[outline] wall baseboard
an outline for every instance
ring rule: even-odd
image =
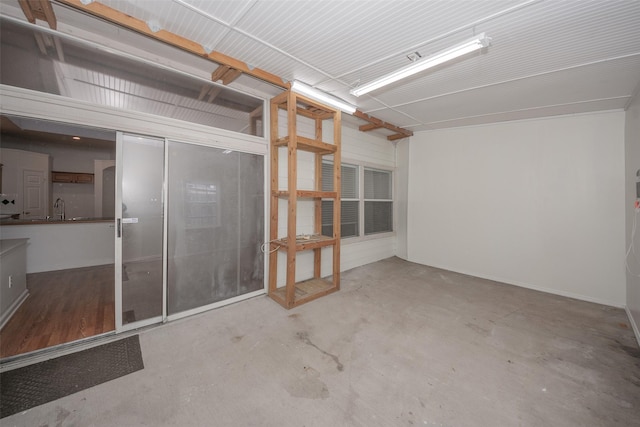
[[[15,313],[21,305],[26,299],[30,295],[26,288],[22,293],[7,310],[0,318],[0,329],[2,329]]]
[[[631,312],[628,307],[625,306],[625,310],[635,336],[639,346],[640,346],[640,329],[639,329]]]
[[[442,266],[425,264],[408,259],[408,261],[441,269],[470,276],[515,286],[570,298],[604,305],[624,309],[626,305],[607,300],[601,299],[565,291],[533,285],[527,283],[516,281],[508,281],[499,277],[495,277],[488,275],[481,275],[466,271],[458,270]]]

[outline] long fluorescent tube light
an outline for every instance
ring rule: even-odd
[[[291,87],[292,91],[309,97],[317,101],[334,107],[349,114],[353,114],[356,110],[355,106],[350,104],[324,92],[305,84],[295,80]]]
[[[415,62],[408,66],[386,75],[376,80],[362,86],[355,88],[350,91],[351,95],[359,96],[417,73],[436,66],[466,54],[483,48],[489,46],[490,42],[490,38],[486,37],[484,32],[473,38],[465,41],[457,45]]]

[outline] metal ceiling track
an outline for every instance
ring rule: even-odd
[[[96,1],[92,1],[85,4],[80,0],[55,0],[56,3],[62,4],[134,31],[190,53],[200,56],[218,64],[219,68],[213,71],[212,76],[213,81],[222,80],[224,84],[230,83],[243,73],[286,90],[290,90],[290,83],[278,76],[256,67],[251,67],[244,62],[216,51],[208,51],[200,44],[194,41],[165,30],[152,31],[146,22],[126,14]],[[369,123],[359,127],[362,132],[383,128],[394,132],[386,138],[392,141],[412,136],[413,132],[383,121],[358,110],[353,115]]]

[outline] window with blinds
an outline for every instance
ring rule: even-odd
[[[341,237],[345,238],[389,232],[393,231],[393,208],[392,171],[376,169],[343,163],[341,167]],[[333,200],[322,200],[322,235],[333,236]],[[330,160],[322,163],[322,191],[333,191],[333,165]],[[361,179],[363,186],[359,185]]]
[[[359,203],[358,166],[342,163],[341,168],[341,238],[354,237],[359,235]],[[322,200],[322,234],[328,236],[333,236],[333,200]],[[322,191],[333,191],[333,163],[327,162],[323,162],[322,167]]]
[[[388,171],[364,168],[364,234],[367,235],[378,233],[393,231],[393,207],[392,184],[392,172]]]

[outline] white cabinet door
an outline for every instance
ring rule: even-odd
[[[45,196],[46,188],[45,171],[41,170],[35,170],[23,169],[23,211],[22,218],[44,218],[46,214]]]

